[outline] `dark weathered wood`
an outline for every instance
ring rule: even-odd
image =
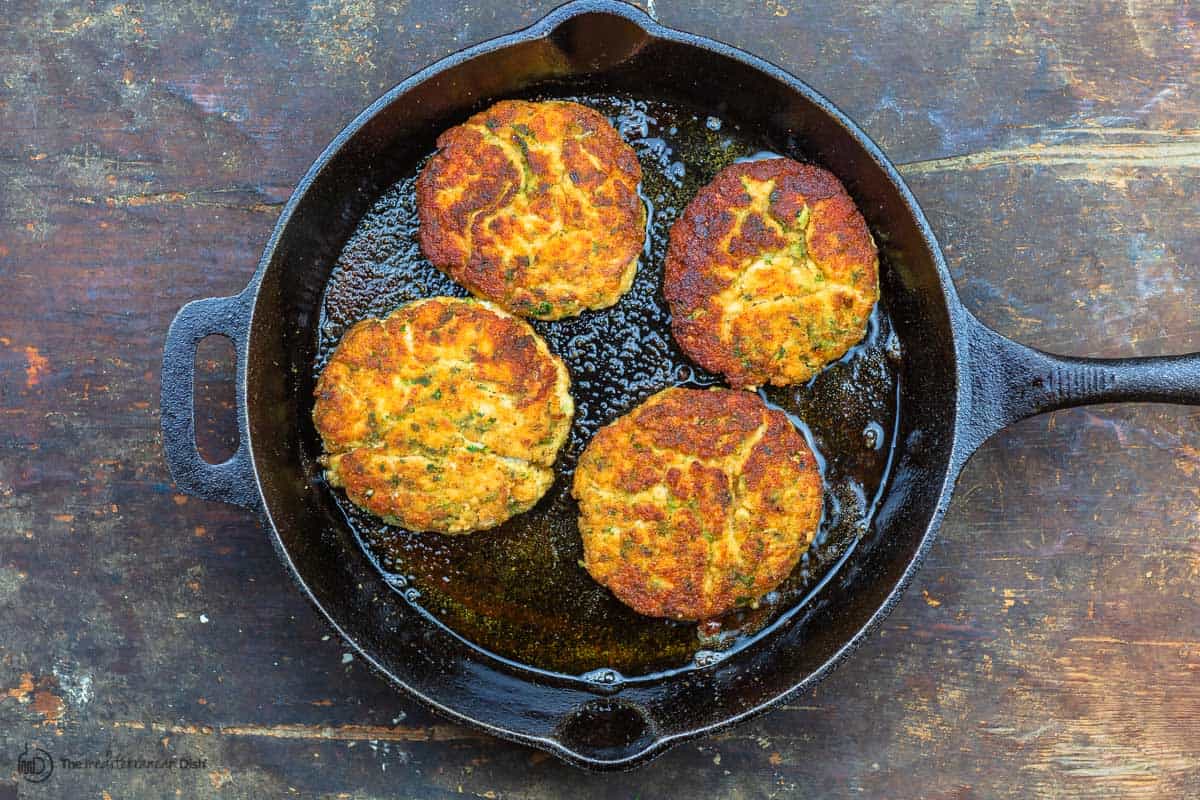
[[[197,770],[58,770],[47,784],[21,786],[29,797],[438,797],[461,792],[485,797],[860,796],[963,798],[1054,796],[1174,798],[1200,794],[1200,411],[1143,405],[1071,410],[1028,421],[996,437],[971,461],[929,563],[880,634],[815,692],[732,732],[678,749],[629,776],[583,776],[540,754],[473,734],[422,711],[351,660],[288,582],[262,531],[246,513],[175,494],[159,454],[158,369],[164,331],[175,310],[189,298],[232,293],[245,284],[282,203],[315,154],[355,112],[396,81],[446,52],[530,22],[550,7],[352,0],[262,5],[219,0],[61,3],[14,0],[0,18],[0,778],[29,741],[63,757],[188,755],[208,760]],[[660,19],[750,49],[802,75],[859,121],[900,163],[939,233],[966,303],[1002,331],[1035,345],[1079,355],[1147,355],[1200,349],[1198,12],[1190,2],[813,2],[806,4],[654,1]],[[216,361],[201,373],[227,381],[230,366]],[[229,429],[201,421],[207,438]]]

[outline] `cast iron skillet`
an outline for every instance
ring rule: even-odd
[[[714,41],[662,27],[636,8],[611,0],[576,0],[529,28],[450,56],[406,80],[362,112],[325,150],[301,181],[283,212],[248,287],[237,296],[193,301],[180,310],[167,335],[162,378],[162,419],[166,457],[177,486],[192,494],[262,511],[281,557],[301,588],[359,655],[417,700],[461,723],[550,752],[572,764],[595,769],[627,769],[646,762],[675,744],[741,721],[818,682],[853,651],[893,607],[930,546],[964,462],[988,436],[1016,420],[1053,409],[1112,400],[1200,403],[1200,354],[1155,359],[1093,360],[1055,356],[1017,344],[983,326],[959,303],[933,232],[894,167],[858,127],[811,88],[767,62]],[[480,646],[441,623],[402,576],[390,575],[362,544],[361,532],[313,463],[319,450],[310,419],[314,367],[328,343],[326,290],[360,221],[432,150],[437,133],[503,96],[576,95],[658,99],[727,121],[775,150],[821,164],[839,176],[858,203],[880,246],[885,317],[904,356],[895,360],[899,413],[890,436],[890,474],[882,478],[873,517],[819,587],[792,608],[775,610],[775,622],[722,657],[654,669],[576,673],[553,668],[574,651],[555,649],[553,641],[529,657],[508,657]],[[199,456],[194,441],[193,368],[196,343],[212,333],[228,337],[236,344],[239,448],[228,461],[210,465]],[[570,515],[560,484],[556,509],[539,507],[489,536],[515,543]],[[594,423],[606,422],[623,408],[597,410],[585,381],[576,381]],[[657,388],[651,380],[615,405],[627,404]],[[605,319],[602,311],[578,323],[583,331]]]

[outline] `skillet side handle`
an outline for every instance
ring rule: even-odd
[[[671,740],[660,735],[658,722],[650,709],[637,703],[618,698],[589,700],[568,712],[559,723],[553,739],[557,755],[570,763],[592,771],[622,771],[632,769],[654,758],[671,746]]]
[[[256,509],[259,505],[257,486],[250,461],[245,410],[243,403],[245,375],[245,350],[250,314],[249,302],[245,294],[232,297],[202,299],[187,304],[179,312],[170,326],[164,349],[161,388],[161,418],[164,452],[172,478],[181,491],[195,496]],[[233,342],[237,357],[237,379],[239,444],[235,453],[226,461],[216,464],[209,463],[199,454],[195,439],[194,401],[194,367],[196,348],[199,342],[209,335],[223,335]]]
[[[1079,358],[1052,354],[1015,342],[986,326],[964,309],[961,325],[967,336],[966,378],[962,383],[960,403],[964,410],[962,445],[956,453],[956,466],[960,466],[987,438],[1012,423],[1034,415],[1063,408],[1110,402],[1153,402],[1200,405],[1200,353],[1150,358],[1109,359]]]

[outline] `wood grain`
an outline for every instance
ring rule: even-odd
[[[262,530],[247,513],[176,494],[161,460],[157,405],[160,352],[169,318],[187,299],[235,292],[246,282],[283,202],[318,151],[357,111],[397,81],[444,53],[531,22],[554,3],[446,6],[421,0],[55,2],[14,0],[0,17],[0,553],[0,780],[28,742],[67,757],[186,755],[207,762],[194,770],[58,770],[48,783],[21,785],[27,797],[562,797],[1091,797],[1182,798],[1200,794],[1200,411],[1144,404],[1070,410],[1026,421],[993,438],[969,464],[937,544],[917,581],[878,635],[816,691],[732,732],[678,748],[643,770],[622,776],[584,776],[543,755],[450,725],[399,697],[340,647],[287,580]],[[1151,355],[1200,349],[1200,224],[1196,199],[1200,178],[1200,15],[1189,1],[885,3],[872,0],[807,3],[653,0],[660,20],[747,48],[801,75],[861,123],[899,163],[937,231],[966,304],[1001,331],[1031,344],[1076,355]],[[202,436],[227,445],[228,363],[209,355],[201,360]]]

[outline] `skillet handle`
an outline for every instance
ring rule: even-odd
[[[970,394],[961,405],[965,410],[962,445],[956,455],[956,466],[960,466],[986,439],[1008,425],[1025,418],[1057,409],[1109,402],[1153,402],[1200,405],[1200,353],[1164,357],[1113,359],[1090,359],[1056,355],[1023,345],[995,332],[963,308],[961,324],[965,332],[968,349],[966,361],[967,379],[962,382],[962,390]]]
[[[169,329],[164,349],[161,389],[161,420],[165,455],[171,475],[179,489],[191,495],[252,508],[259,508],[258,492],[249,452],[243,387],[245,383],[245,349],[250,317],[250,306],[247,293],[231,297],[202,299],[187,304],[178,312]],[[194,366],[196,347],[200,340],[213,334],[227,337],[233,342],[237,357],[237,381],[239,444],[234,454],[224,462],[212,464],[203,459],[196,446],[194,411]]]

